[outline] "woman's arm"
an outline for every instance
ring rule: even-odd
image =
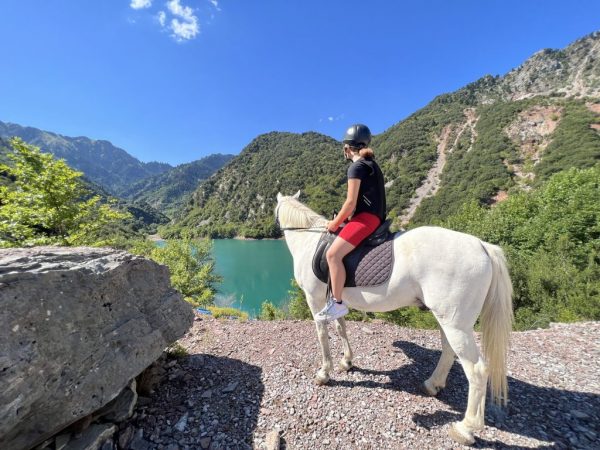
[[[357,204],[358,196],[361,180],[357,178],[348,179],[348,184],[347,197],[341,209],[333,220],[329,222],[327,227],[329,231],[333,232],[337,230],[342,223],[352,214],[355,209]]]

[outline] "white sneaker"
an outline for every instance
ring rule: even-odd
[[[332,297],[330,297],[327,302],[326,306],[319,312],[314,316],[314,321],[331,321],[337,319],[346,315],[349,311],[347,307],[344,303],[339,303]]]

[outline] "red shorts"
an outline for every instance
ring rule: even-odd
[[[362,212],[352,217],[352,218],[342,229],[339,234],[340,237],[355,247],[359,245],[360,243],[377,229],[381,222],[378,216],[367,212]]]

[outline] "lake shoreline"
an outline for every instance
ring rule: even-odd
[[[230,239],[242,241],[277,241],[286,239],[284,237],[276,238],[251,238],[240,236],[236,236],[232,238],[211,238],[212,240],[219,239]],[[151,235],[146,235],[147,239],[154,242],[164,241],[167,239],[162,238],[159,234],[153,234]]]

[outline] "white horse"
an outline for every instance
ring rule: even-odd
[[[459,443],[469,445],[474,443],[473,432],[483,429],[486,391],[488,377],[493,401],[498,404],[507,402],[506,358],[513,318],[512,305],[512,287],[502,250],[473,236],[438,227],[420,227],[404,233],[394,239],[394,265],[389,281],[379,286],[344,288],[343,299],[350,307],[361,311],[384,312],[407,306],[424,305],[430,309],[441,326],[442,353],[436,368],[423,386],[427,393],[434,396],[446,385],[446,378],[457,354],[469,382],[468,403],[463,420],[452,424],[449,431],[450,436]],[[318,242],[328,221],[298,201],[300,191],[292,197],[277,195],[276,218],[284,232],[285,239],[293,258],[295,279],[304,292],[313,316],[324,307],[326,302],[326,285],[314,275],[311,262]],[[316,374],[316,382],[321,385],[328,382],[332,364],[326,322],[315,322],[323,357],[322,366]],[[352,366],[352,353],[346,333],[345,321],[342,317],[335,322],[343,345],[344,356],[340,362],[340,369],[349,370]],[[482,357],[475,342],[473,328],[479,315],[482,329]]]

